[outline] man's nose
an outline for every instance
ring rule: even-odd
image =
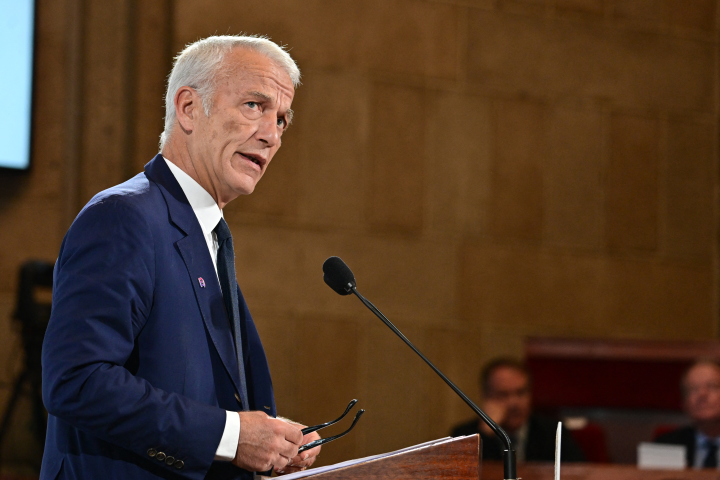
[[[271,147],[272,147],[278,144],[280,140],[280,134],[277,125],[277,118],[274,112],[266,112],[259,120],[258,128],[256,133],[256,137]]]

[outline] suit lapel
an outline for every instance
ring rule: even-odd
[[[231,329],[217,277],[201,227],[181,188],[160,154],[145,166],[146,175],[159,186],[168,206],[170,220],[187,235],[175,243],[187,269],[204,323],[215,348],[232,381],[236,391],[240,390],[239,371]]]

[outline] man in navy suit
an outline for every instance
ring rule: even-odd
[[[555,457],[555,442],[557,422],[532,412],[531,378],[530,373],[524,364],[514,359],[500,357],[491,361],[483,367],[480,376],[480,387],[484,397],[483,410],[507,432],[512,440],[519,462],[530,461],[553,461]],[[480,434],[482,441],[482,460],[502,460],[504,447],[492,430],[480,419],[476,418],[457,426],[451,431],[452,436]],[[574,441],[569,431],[563,427],[561,450],[562,461],[575,462],[585,461],[585,457],[581,449]]]
[[[234,286],[234,259],[224,246],[229,234],[221,209],[236,197],[252,193],[281,144],[281,137],[292,117],[291,105],[300,72],[288,53],[267,39],[250,37],[223,36],[206,38],[187,47],[177,58],[167,86],[165,127],[160,153],[135,178],[96,195],[82,210],[64,238],[55,269],[52,313],[43,348],[43,394],[49,417],[41,479],[253,478],[253,472],[289,472],[311,466],[320,448],[298,454],[299,447],[319,436],[301,434],[301,425],[276,417],[272,385],[262,344],[240,290]],[[233,275],[222,275],[229,265]]]
[[[692,365],[683,376],[681,383],[685,409],[692,420],[692,424],[667,433],[654,440],[658,443],[679,445],[686,446],[686,459],[688,467],[699,468],[712,468],[717,469],[720,465],[718,461],[720,442],[720,365],[713,360],[700,360]]]

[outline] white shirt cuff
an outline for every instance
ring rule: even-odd
[[[214,460],[223,461],[231,461],[235,458],[238,444],[241,425],[240,424],[240,418],[237,412],[226,411],[226,419],[225,428],[215,455]]]

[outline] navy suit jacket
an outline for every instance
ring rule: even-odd
[[[260,339],[243,297],[239,294],[244,360],[250,406],[239,405],[239,374],[232,333],[216,273],[201,227],[180,186],[159,154],[133,179],[97,194],[81,211],[64,238],[54,272],[52,313],[43,347],[43,398],[49,414],[47,436],[41,472],[41,479],[253,478],[251,474],[226,463],[213,461],[226,421],[226,410],[261,410],[274,417],[276,413],[269,369]]]

